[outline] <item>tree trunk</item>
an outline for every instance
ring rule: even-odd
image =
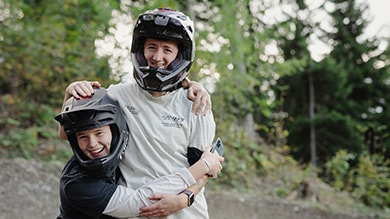
[[[311,158],[311,162],[313,167],[313,171],[315,174],[316,170],[316,141],[315,126],[314,122],[315,116],[315,94],[313,80],[313,76],[310,72],[309,77],[309,108],[310,128],[310,146]]]

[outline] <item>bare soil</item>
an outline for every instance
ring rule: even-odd
[[[0,159],[0,195],[1,199],[0,206],[0,219],[55,219],[59,211],[59,199],[58,190],[59,176],[63,165],[52,163],[48,164],[33,160],[15,159],[11,160],[5,159]],[[279,200],[268,199],[251,194],[242,194],[235,192],[227,191],[219,192],[210,190],[206,193],[209,204],[211,219],[229,219],[233,218],[252,219],[262,218],[267,219],[346,219],[381,218],[385,218],[377,215],[351,213],[347,211],[340,213],[333,213],[303,202],[290,202]]]

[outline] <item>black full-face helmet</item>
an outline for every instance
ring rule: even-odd
[[[63,126],[63,127],[71,147],[77,160],[86,171],[90,175],[94,177],[112,177],[121,159],[126,147],[127,147],[129,130],[122,112],[118,101],[104,89],[95,89],[94,94],[88,98],[76,99],[72,97],[66,103],[63,111],[54,118]],[[88,158],[80,149],[76,138],[76,133],[82,131],[88,130],[104,126],[109,125],[112,133],[112,138],[110,151],[109,155],[103,157],[92,159]]]
[[[134,28],[132,45],[131,50],[131,56],[134,69],[134,76],[139,86],[145,90],[158,92],[175,90],[180,87],[182,82],[186,76],[193,62],[195,54],[194,26],[192,20],[181,12],[171,9],[158,9],[147,11],[139,16]],[[178,43],[179,49],[176,59],[165,69],[156,68],[148,65],[144,55],[143,46],[147,38],[151,38],[161,40],[172,40]]]

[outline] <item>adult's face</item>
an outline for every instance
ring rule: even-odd
[[[173,41],[162,40],[152,39],[154,38],[149,38],[145,41],[144,46],[144,55],[146,59],[149,66],[157,67],[158,68],[167,69],[168,65],[175,59],[179,51],[177,43]]]
[[[76,138],[79,146],[81,150],[85,155],[91,159],[93,159],[109,155],[110,151],[110,146],[112,138],[111,128],[107,125],[108,126],[104,126],[76,133]]]

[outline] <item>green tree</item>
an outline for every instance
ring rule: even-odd
[[[387,133],[389,132],[388,122],[385,121],[389,116],[389,110],[387,104],[390,100],[389,91],[390,86],[388,82],[390,75],[390,70],[389,65],[387,65],[389,57],[385,51],[381,51],[379,47],[379,39],[360,40],[364,39],[363,32],[368,23],[362,15],[367,9],[367,5],[363,3],[359,5],[354,0],[344,1],[332,1],[336,6],[336,10],[330,13],[335,22],[335,26],[337,32],[328,34],[334,41],[334,48],[330,55],[330,57],[339,62],[346,74],[347,79],[345,96],[346,104],[338,106],[337,110],[342,113],[350,115],[353,120],[357,123],[355,129],[359,131],[361,141],[359,145],[364,145],[372,152],[377,152],[390,154],[389,149],[389,145],[384,143],[389,141]]]
[[[103,59],[97,59],[95,55],[94,41],[97,37],[99,31],[105,32],[108,27],[107,23],[112,7],[116,7],[116,1],[89,1],[85,0],[77,1],[26,1],[19,0],[15,1],[3,0],[4,7],[0,9],[0,15],[3,19],[0,23],[0,53],[4,59],[0,65],[0,106],[1,110],[0,119],[1,129],[0,127],[1,137],[0,146],[19,145],[25,145],[41,136],[45,136],[45,131],[53,129],[53,119],[54,113],[59,111],[62,102],[64,87],[72,81],[84,79],[98,79],[103,82],[109,80],[108,63]],[[24,129],[35,126],[33,133],[26,136]],[[37,126],[48,126],[48,128],[40,131]],[[16,128],[20,128],[20,132],[12,132]]]
[[[380,139],[371,141],[376,148],[387,148],[380,142],[388,141],[383,131],[389,129],[383,119],[388,118],[388,111],[386,106],[389,96],[387,91],[389,86],[385,79],[389,77],[389,71],[387,66],[380,67],[379,63],[386,63],[387,57],[383,51],[378,50],[378,40],[359,41],[367,24],[362,15],[367,8],[364,4],[359,5],[354,1],[327,1],[335,6],[335,10],[329,13],[335,28],[329,32],[323,29],[319,38],[326,42],[332,42],[332,52],[320,62],[308,61],[306,66],[299,72],[281,78],[279,85],[284,85],[287,89],[279,94],[283,94],[284,106],[290,117],[287,121],[287,128],[289,132],[288,143],[291,147],[296,157],[306,161],[310,159],[309,153],[310,137],[310,125],[315,123],[317,156],[322,164],[340,149],[345,149],[358,154],[362,153],[368,140],[365,136],[369,130],[373,139]],[[308,55],[305,33],[311,32],[311,27],[318,27],[314,24],[306,23],[308,19],[300,20],[292,19],[288,22],[294,22],[296,27],[294,30],[295,36],[292,42],[288,40],[283,41],[282,47],[287,60],[294,60]],[[315,115],[311,120],[308,112],[310,100],[309,83],[311,75],[315,93]],[[303,38],[296,37],[297,33]],[[303,2],[297,1],[299,6]]]

